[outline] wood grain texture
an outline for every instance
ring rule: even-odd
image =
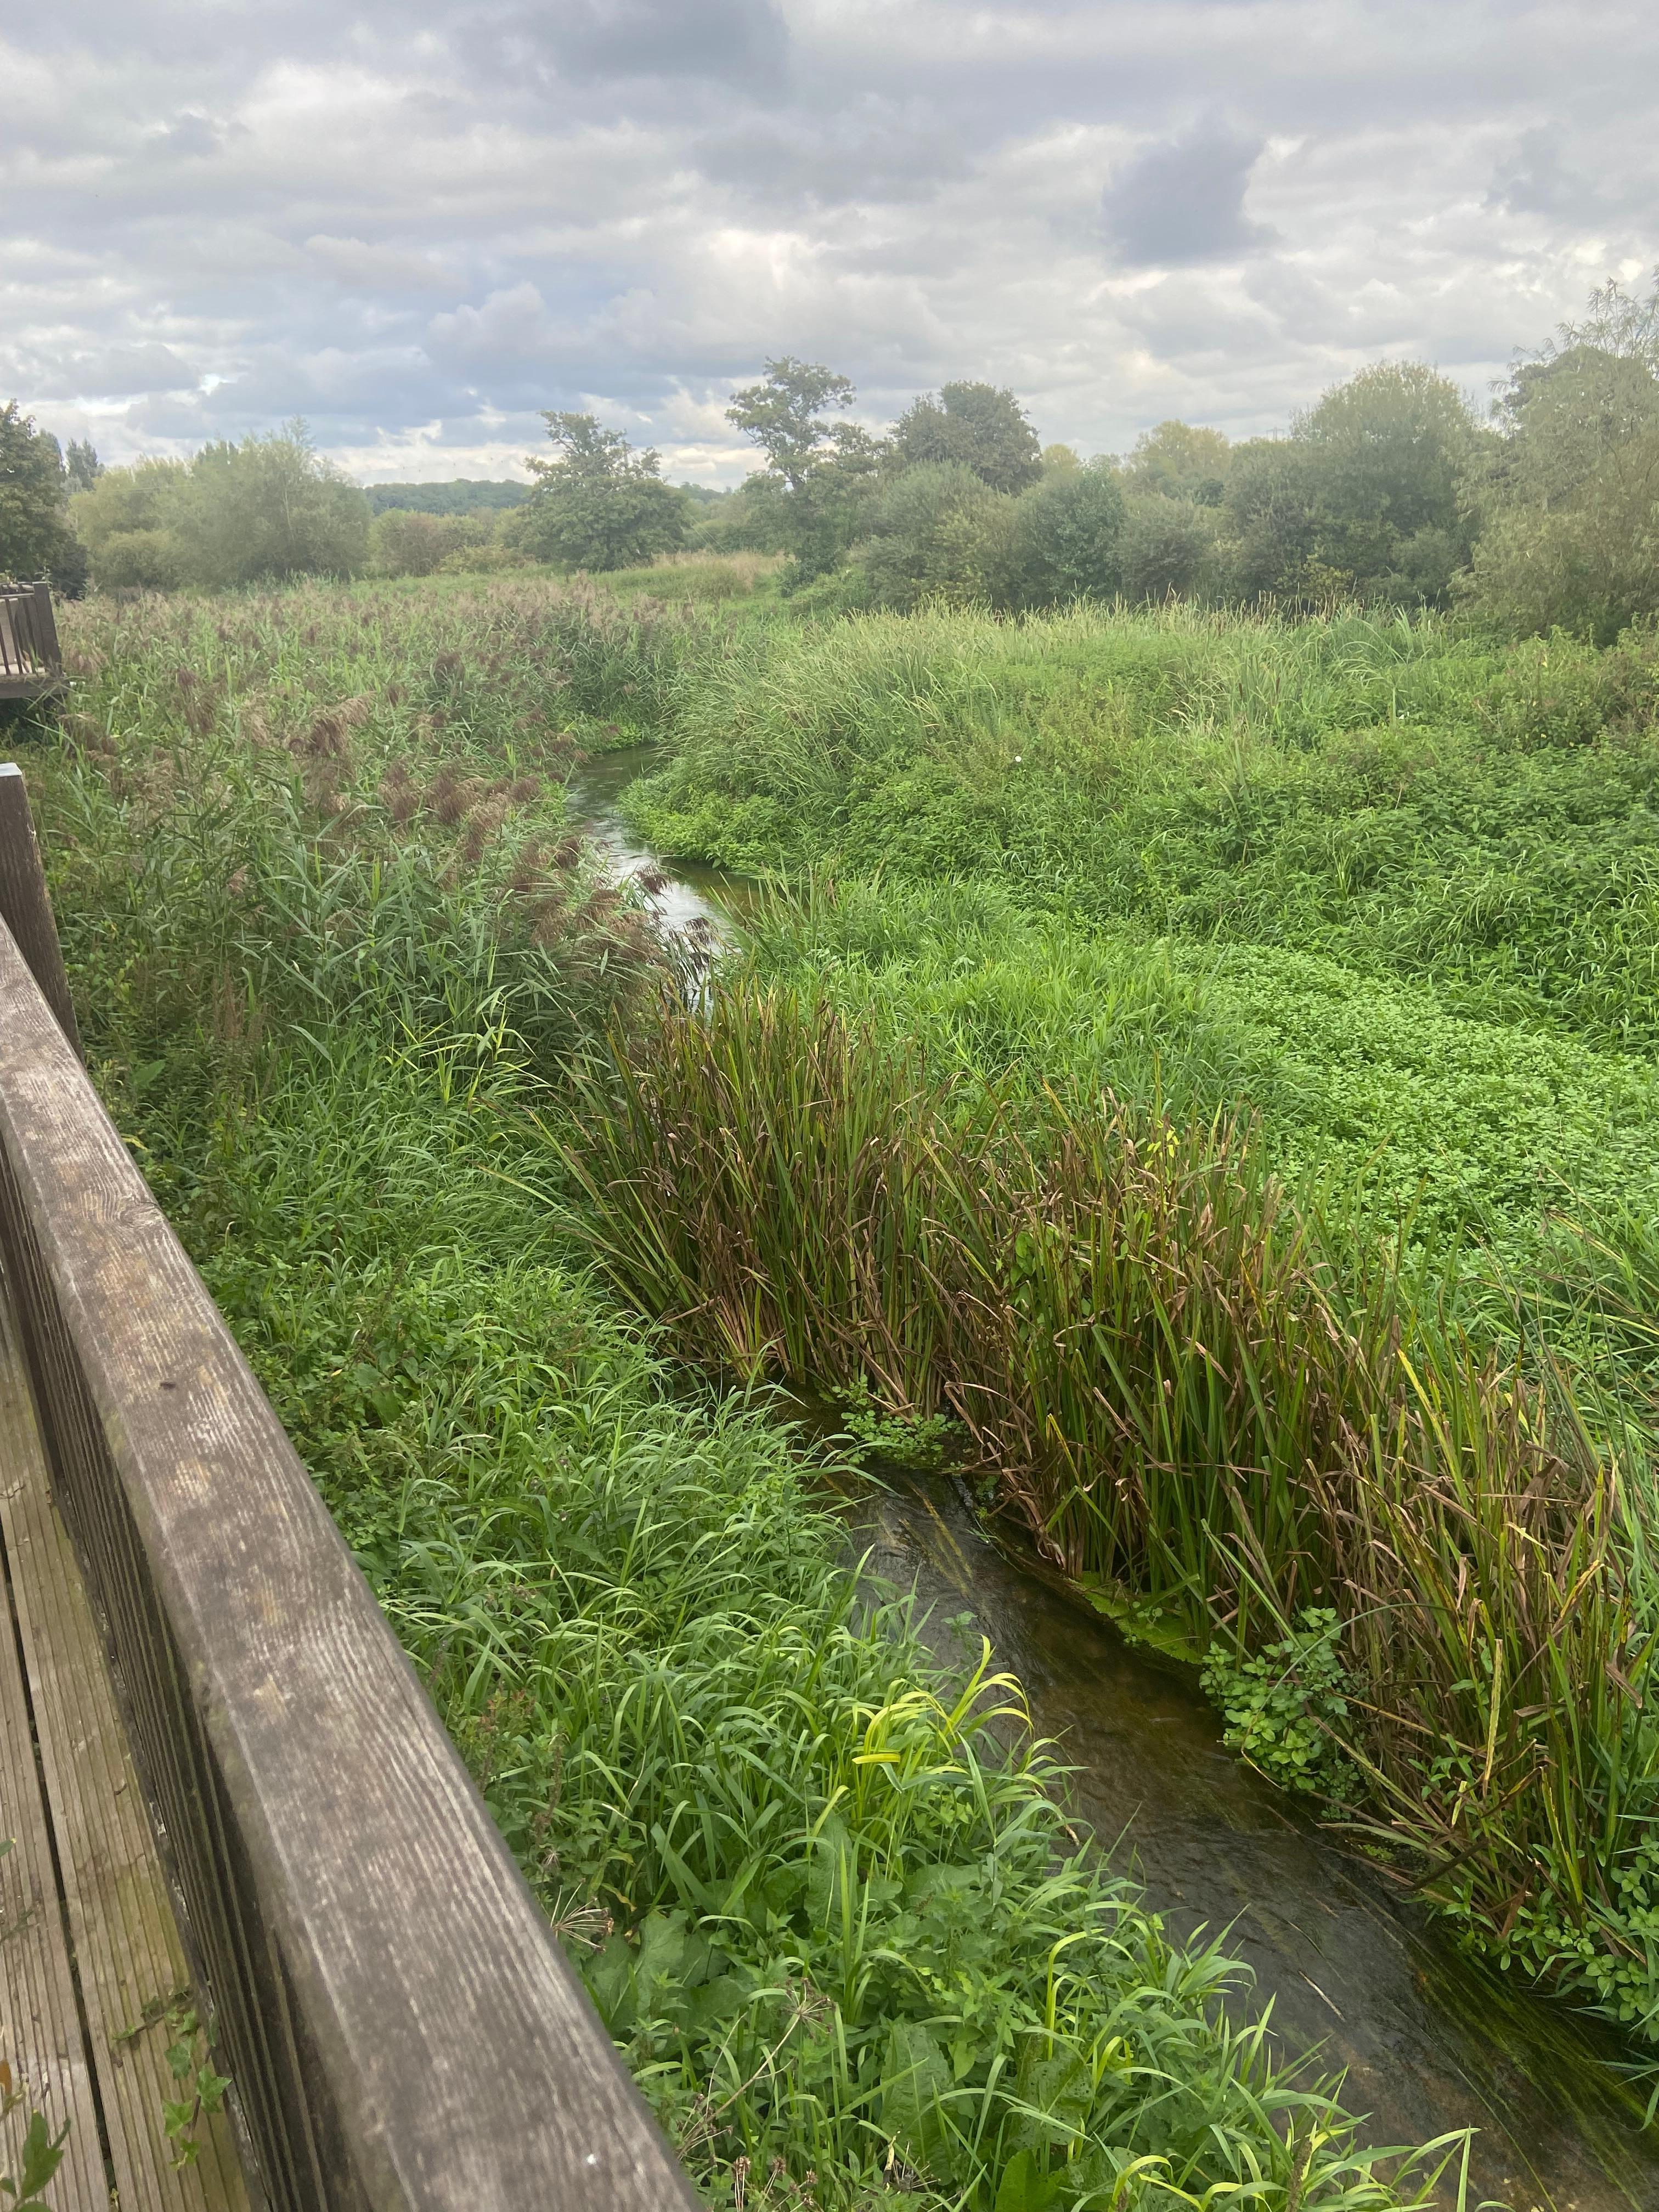
[[[214,2002],[274,2203],[477,2212],[687,2212],[696,2202],[270,1406],[137,1172],[9,934],[0,930],[0,1157],[6,1169],[7,1261],[20,1295],[57,1492],[113,1646],[136,1753],[190,1910],[185,1940],[209,1961]]]
[[[101,2208],[109,2203],[91,2070],[79,2016],[10,1601],[9,1576],[0,1591],[0,1832],[13,1845],[0,1863],[0,2049],[28,2104],[44,2112],[55,2136],[67,2120],[70,2130],[56,2186],[64,2205]],[[27,1441],[18,1402],[0,1376],[0,1490],[16,1483]],[[5,2131],[5,2150],[15,2149],[21,2112]]]
[[[0,763],[0,921],[6,924],[77,1056],[80,1051],[77,1026],[23,776],[15,763]]]
[[[189,1973],[96,1629],[68,1539],[51,1500],[46,1462],[0,1285],[0,1432],[7,1437],[8,1480],[0,1488],[0,1528],[11,1571],[13,1613],[26,1670],[66,1919],[79,1975],[90,2062],[98,2083],[112,2172],[122,2212],[246,2212],[248,2200],[227,2114],[202,2124],[197,2163],[175,2171],[163,2124],[163,2102],[179,2094],[165,2058],[171,2036],[162,2013],[174,1993],[189,1990]]]

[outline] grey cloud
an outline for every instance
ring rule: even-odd
[[[707,132],[698,145],[699,165],[711,179],[736,185],[771,206],[802,207],[857,201],[908,201],[934,197],[947,181],[962,174],[970,161],[970,137],[933,111],[931,102],[893,100],[870,94],[825,116],[808,109],[751,115]]]
[[[1606,207],[1605,198],[1595,182],[1564,162],[1559,145],[1548,129],[1533,128],[1523,134],[1515,152],[1498,165],[1487,198],[1486,205],[1511,213],[1540,215],[1571,221],[1593,216]]]
[[[155,135],[161,150],[177,158],[207,158],[217,155],[222,148],[226,133],[223,126],[205,114],[188,110],[160,128]]]
[[[561,73],[577,81],[653,78],[704,79],[751,88],[775,85],[784,73],[790,46],[787,26],[776,0],[563,0],[562,4],[509,21],[510,32],[553,57]]]
[[[1208,124],[1139,154],[1115,175],[1103,194],[1102,209],[1106,234],[1122,260],[1131,265],[1178,265],[1241,258],[1273,242],[1275,234],[1268,227],[1246,219],[1243,204],[1252,169],[1266,142],[1224,125]]]

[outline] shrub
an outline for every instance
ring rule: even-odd
[[[872,503],[867,520],[868,535],[854,557],[866,575],[872,600],[904,611],[929,599],[947,605],[1006,603],[1008,554],[1014,504],[961,462],[921,464],[904,470]]]
[[[1099,459],[1079,470],[1044,478],[1020,497],[1015,558],[1020,604],[1039,605],[1073,598],[1111,598],[1122,584],[1122,535],[1127,506],[1114,466]]]

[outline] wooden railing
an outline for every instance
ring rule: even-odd
[[[100,1104],[81,1061],[21,778],[0,769],[0,1271],[22,1336],[58,1500],[103,1627],[130,1736],[222,2069],[231,2075],[250,2150],[250,2182],[277,2209],[454,2212],[689,2212],[695,2200],[268,1401]]]
[[[19,586],[0,585],[0,697],[34,696],[57,688],[63,679],[62,660],[50,590],[45,581]]]

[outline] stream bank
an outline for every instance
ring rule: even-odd
[[[1229,1751],[1192,1670],[1131,1644],[1038,1559],[993,1543],[956,1483],[891,1471],[851,1503],[855,1542],[887,1580],[917,1591],[935,1650],[953,1661],[981,1634],[1027,1689],[1034,1726],[1072,1765],[1075,1808],[1180,1936],[1225,1930],[1228,1948],[1249,1964],[1286,2055],[1317,2048],[1319,2070],[1346,2073],[1345,2103],[1366,2117],[1366,2141],[1404,2144],[1468,2125],[1478,2130],[1470,2164],[1468,2207],[1487,2201],[1521,2212],[1644,2212],[1659,2206],[1659,2129],[1643,2130],[1644,2103],[1619,2075],[1630,2056],[1611,2029],[1496,1975],[1379,1869],[1340,1844]],[[754,888],[717,870],[667,860],[644,848],[621,817],[621,793],[652,762],[653,748],[596,756],[571,783],[570,811],[619,878],[638,881],[661,927],[715,945],[730,934]]]

